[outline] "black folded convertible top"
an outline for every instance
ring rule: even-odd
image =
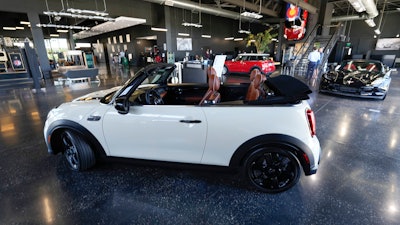
[[[295,103],[301,100],[305,100],[309,98],[308,94],[313,93],[306,84],[299,80],[291,76],[285,75],[279,75],[279,76],[268,78],[264,83],[274,92],[274,96],[267,96],[267,98],[254,101],[249,101],[248,104],[262,105],[269,104],[278,104]]]

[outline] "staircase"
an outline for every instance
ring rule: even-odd
[[[324,48],[324,56],[321,62],[318,67],[319,72],[318,77],[320,77],[323,67],[327,63],[329,56],[339,37],[342,29],[342,24],[338,24],[330,27],[332,35],[326,36],[321,36],[317,35],[317,30],[321,25],[317,24],[312,30],[306,38],[303,43],[301,47],[295,55],[288,66],[292,68],[285,68],[283,69],[290,72],[284,72],[287,74],[301,79],[305,79],[307,71],[308,63],[308,55],[312,50],[316,43],[319,43],[320,46]]]

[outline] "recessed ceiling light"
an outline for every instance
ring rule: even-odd
[[[3,30],[16,30],[16,28],[14,27],[3,27]]]

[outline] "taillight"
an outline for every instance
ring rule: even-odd
[[[308,121],[310,132],[311,136],[315,136],[316,134],[316,124],[314,112],[310,109],[307,109],[306,113]]]

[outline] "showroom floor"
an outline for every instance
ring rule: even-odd
[[[215,168],[191,168],[179,169],[175,167],[155,165],[148,166],[131,162],[114,162],[103,163],[86,172],[76,173],[69,171],[63,163],[61,155],[54,156],[47,153],[42,132],[47,113],[53,107],[89,92],[120,84],[134,73],[130,70],[113,69],[110,76],[99,83],[78,83],[67,86],[50,86],[35,94],[29,89],[0,89],[0,203],[0,224],[190,224],[360,224],[399,224],[400,218],[400,80],[399,73],[393,73],[391,89],[385,101],[348,98],[313,93],[309,101],[316,114],[318,136],[323,150],[319,173],[310,177],[302,176],[299,183],[288,191],[278,194],[266,194],[255,191],[242,184],[235,174]],[[244,77],[234,77],[233,81],[241,81]]]

